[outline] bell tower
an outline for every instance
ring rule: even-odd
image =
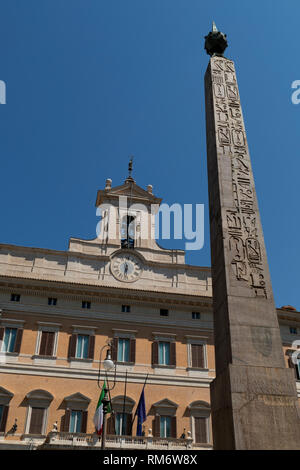
[[[144,248],[148,248],[156,246],[155,237],[155,216],[161,203],[161,199],[153,195],[152,189],[152,185],[148,185],[146,190],[137,185],[132,175],[133,163],[131,158],[128,168],[128,176],[122,185],[113,187],[111,178],[106,180],[105,190],[98,190],[96,203],[97,213],[101,218],[97,233],[100,243],[108,247],[127,249]]]

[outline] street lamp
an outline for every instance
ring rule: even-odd
[[[116,364],[112,361],[111,356],[111,351],[113,347],[111,342],[108,340],[106,345],[103,346],[100,352],[99,370],[97,382],[98,387],[100,388],[101,362],[102,352],[106,347],[106,357],[103,362],[103,366],[105,370],[104,389],[104,396],[102,400],[103,412],[102,438],[101,441],[101,449],[103,450],[105,449],[106,433],[106,416],[108,412],[110,401],[109,395],[111,390],[115,387],[116,381]],[[114,381],[112,387],[109,388],[108,381],[107,373],[113,369],[115,370],[114,377]]]

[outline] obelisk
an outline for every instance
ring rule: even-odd
[[[295,379],[293,371],[285,366],[279,327],[273,296],[264,241],[239,95],[234,63],[223,56],[227,43],[226,35],[218,31],[214,23],[213,30],[206,36],[205,49],[211,57],[205,77],[208,179],[213,293],[214,329],[216,369],[216,377],[211,386],[212,425],[214,449],[300,449],[300,426]],[[271,155],[264,155],[268,159],[272,166]]]

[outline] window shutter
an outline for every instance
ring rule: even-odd
[[[112,359],[114,362],[117,361],[118,347],[118,337],[114,337],[113,340],[111,354]]]
[[[294,371],[295,376],[296,380],[299,380],[299,376],[298,369],[297,365],[292,362],[292,357],[289,357],[288,362],[289,368],[293,369]]]
[[[204,368],[204,352],[203,345],[199,344],[191,344],[191,345],[192,367],[199,368]]]
[[[175,366],[176,366],[176,345],[175,341],[171,342],[170,343],[170,365]]]
[[[77,336],[76,334],[72,334],[70,337],[69,344],[68,354],[68,358],[74,358],[75,356],[76,350]]]
[[[87,420],[88,412],[86,411],[82,411],[82,416],[81,429],[81,433],[86,433],[87,427]]]
[[[55,333],[53,332],[48,332],[47,337],[46,355],[48,356],[52,356],[53,354],[54,345],[54,341]]]
[[[89,338],[88,354],[88,358],[93,360],[94,358],[95,339],[95,337],[94,335],[90,335]]]
[[[130,362],[135,363],[136,351],[136,340],[135,338],[131,338],[130,341],[130,359],[129,357]]]
[[[177,438],[177,423],[176,416],[172,417],[171,418],[171,437],[173,438]]]
[[[152,366],[158,364],[158,342],[156,341],[155,340],[152,344]]]
[[[7,419],[9,406],[5,405],[3,408],[2,416],[0,424],[0,432],[2,432],[4,433],[5,431]]]
[[[18,353],[20,352],[21,342],[22,342],[23,328],[22,330],[21,328],[17,330],[16,341],[15,340],[14,352]]]
[[[126,430],[126,435],[129,436],[131,435],[132,429],[132,415],[128,413],[127,415]]]
[[[41,339],[39,353],[41,355],[45,355],[46,353],[47,337],[47,332],[43,331],[42,331],[41,335]]]
[[[207,419],[203,417],[196,417],[194,418],[195,428],[195,442],[198,443],[207,443],[207,423],[206,421]]]
[[[110,435],[115,435],[115,417],[112,413],[109,418],[107,420],[107,434]]]
[[[70,419],[71,411],[70,409],[66,409],[64,417],[63,424],[62,429],[63,427],[63,432],[69,432]]]
[[[29,434],[42,434],[43,422],[45,410],[44,408],[40,408],[34,407],[31,412],[31,416]]]
[[[42,333],[40,348],[39,354],[42,355],[52,356],[53,355],[54,343],[54,337],[55,333],[54,332],[50,332],[44,331]]]
[[[153,421],[153,436],[156,437],[160,437],[160,416],[158,415],[156,415],[154,420]]]

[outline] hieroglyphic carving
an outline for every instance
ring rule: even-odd
[[[228,238],[228,246],[233,277],[240,281],[245,281],[256,297],[267,297],[261,250],[259,238],[260,229],[257,224],[254,181],[252,176],[250,159],[248,151],[235,71],[233,63],[226,59],[216,58],[212,63],[212,78],[214,93],[214,105],[217,133],[217,147],[218,153],[231,159],[232,177],[232,190],[234,205],[232,209],[226,211],[226,215]]]

